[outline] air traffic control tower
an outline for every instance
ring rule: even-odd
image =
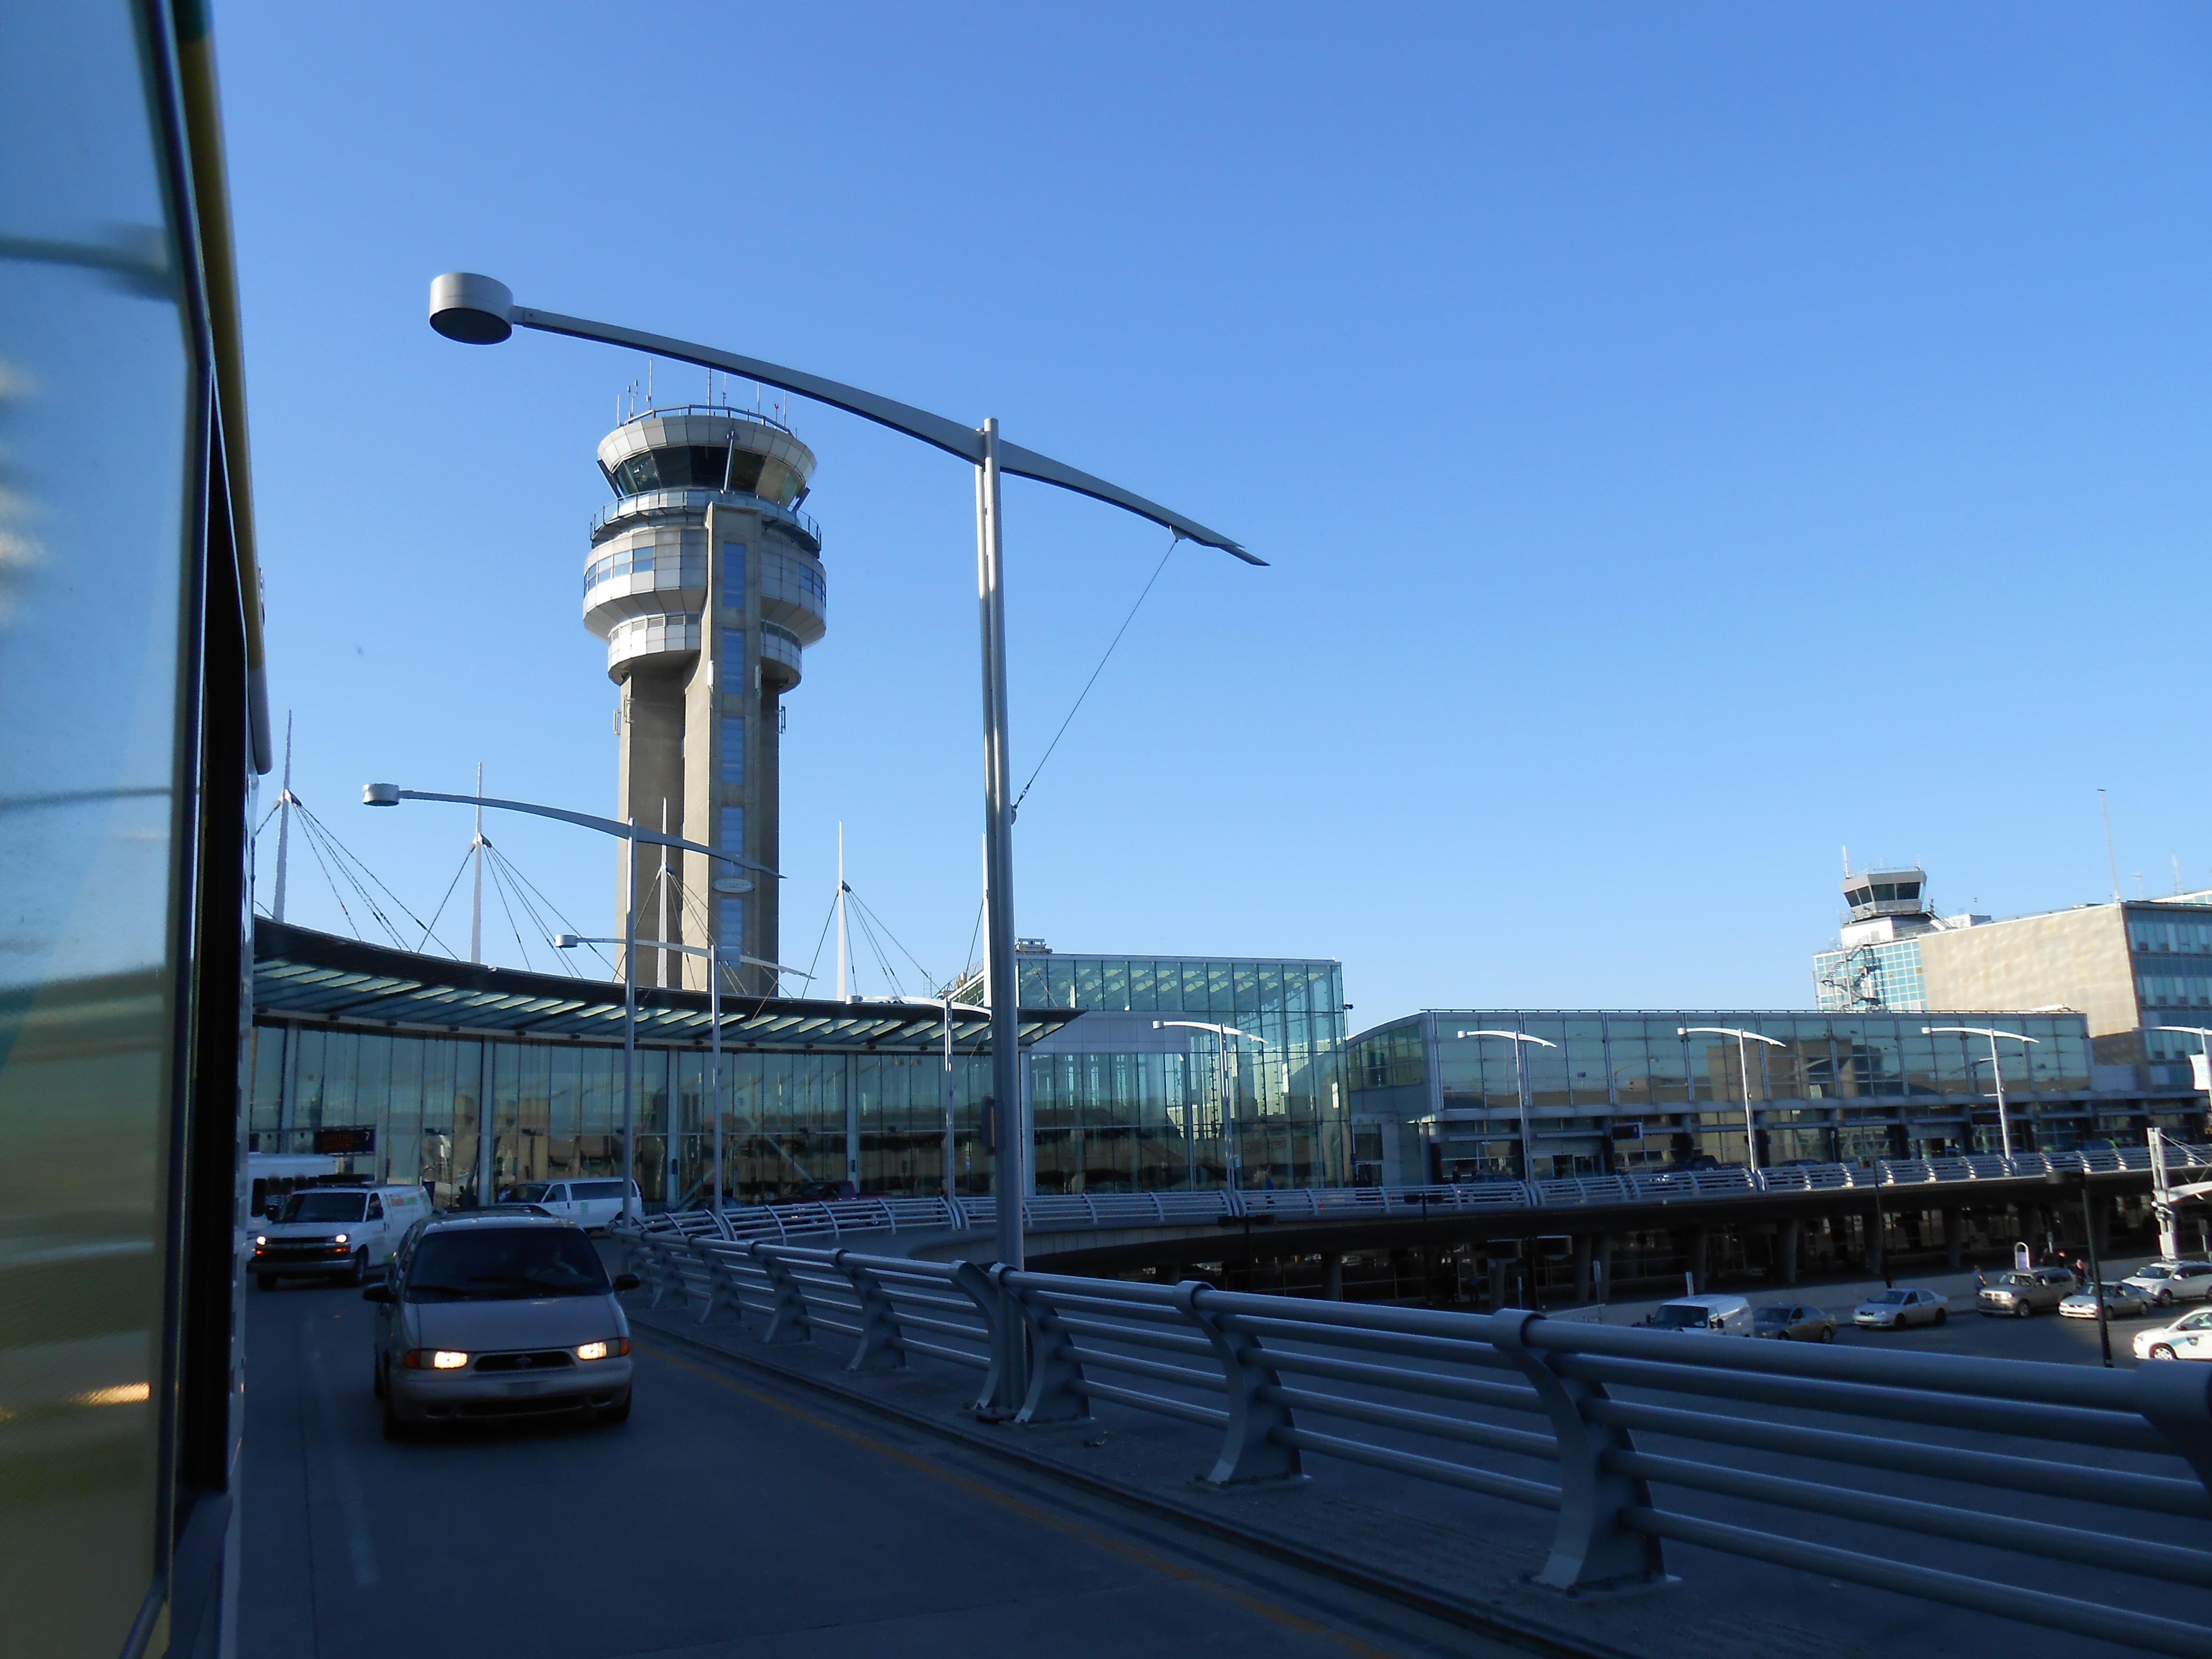
[[[803,649],[826,633],[826,588],[817,526],[799,509],[816,464],[814,454],[778,421],[724,406],[653,408],[623,422],[598,445],[599,465],[617,497],[594,518],[584,584],[583,621],[607,643],[607,673],[621,687],[617,816],[713,845],[772,870],[779,866],[779,744],[781,696],[800,681]],[[621,854],[636,859],[637,936],[703,945],[702,926],[732,965],[740,955],[771,963],[780,959],[775,878],[691,854],[676,854],[681,895],[665,902],[655,887],[661,849],[636,844]],[[641,950],[638,982],[706,988],[704,958]],[[777,988],[763,968],[726,969],[723,986],[768,994]],[[616,916],[623,916],[631,873],[618,867]]]

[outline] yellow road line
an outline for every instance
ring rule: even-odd
[[[871,1450],[905,1468],[924,1474],[1028,1521],[1080,1540],[1131,1563],[1213,1594],[1290,1632],[1327,1639],[1360,1659],[1399,1659],[1395,1654],[1323,1624],[1292,1613],[1233,1588],[1205,1573],[1042,1509],[1014,1496],[957,1474],[929,1459],[913,1454],[748,1386],[719,1372],[642,1344],[657,1358],[851,1444]]]

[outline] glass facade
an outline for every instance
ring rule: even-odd
[[[228,1650],[221,1626],[238,1370],[239,1061],[249,805],[247,637],[259,638],[229,256],[219,165],[186,135],[216,131],[202,8],[171,9],[90,0],[65,9],[0,8],[0,150],[15,158],[0,184],[0,1534],[5,1650],[21,1659],[130,1652]]]
[[[1037,1191],[1069,1193],[1336,1185],[1349,1180],[1348,1122],[1342,1068],[1344,1007],[1340,965],[1333,962],[1090,955],[1024,950],[1018,962],[1022,1006],[1082,1011],[1083,1016],[1039,1042],[1030,1060]],[[957,994],[969,1001],[981,995],[972,982]]]
[[[1525,1091],[1532,1172],[1538,1176],[1681,1166],[1695,1159],[1745,1163],[1745,1100],[1754,1112],[1762,1165],[1997,1151],[2000,1139],[1986,1039],[1922,1032],[1923,1015],[1735,1012],[1668,1012],[1474,1011],[1421,1013],[1360,1035],[1349,1046],[1354,1120],[1395,1145],[1397,1180],[1510,1178],[1520,1174],[1520,1125]],[[2014,1147],[2061,1149],[2122,1135],[2138,1144],[2146,1122],[2201,1128],[2202,1097],[2118,1100],[2094,1089],[2086,1017],[2072,1013],[2003,1014],[2002,1027],[2036,1039],[2033,1047],[2001,1042],[1999,1058]],[[1780,1047],[1712,1034],[1679,1035],[1692,1026],[1735,1027],[1777,1040]],[[1471,1034],[1477,1030],[1520,1032],[1553,1047]],[[1942,1023],[1983,1024],[1985,1016],[1945,1017]]]
[[[1856,1010],[1924,1011],[1926,1005],[1920,940],[1910,938],[1833,949],[1816,953],[1814,963],[1817,1008],[1830,1012]]]

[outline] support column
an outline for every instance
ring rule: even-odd
[[[1325,1300],[1343,1301],[1343,1255],[1341,1252],[1328,1252],[1323,1256],[1323,1282],[1322,1295]]]
[[[1702,1294],[1708,1287],[1711,1227],[1700,1224],[1695,1229],[1692,1237],[1690,1269],[1694,1291]]]
[[[1493,1253],[1488,1255],[1488,1269],[1490,1311],[1495,1313],[1509,1305],[1510,1299],[1509,1292],[1509,1262],[1502,1255]]]
[[[1802,1225],[1801,1218],[1790,1217],[1782,1222],[1778,1228],[1778,1249],[1779,1280],[1783,1285],[1794,1287],[1798,1283],[1800,1247]]]
[[[1588,1233],[1579,1233],[1573,1237],[1574,1299],[1578,1305],[1587,1304],[1593,1300],[1591,1279],[1592,1254],[1592,1237]]]
[[[1597,1251],[1595,1299],[1601,1302],[1608,1302],[1613,1295],[1614,1237],[1608,1232],[1597,1236]]]
[[[1948,1270],[1956,1271],[1963,1267],[1965,1232],[1963,1214],[1957,1207],[1943,1210],[1943,1238]]]

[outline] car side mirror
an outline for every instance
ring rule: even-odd
[[[617,1292],[630,1291],[641,1288],[641,1281],[640,1276],[633,1273],[623,1273],[616,1275],[612,1281],[614,1290]]]
[[[393,1289],[389,1284],[372,1284],[363,1287],[362,1295],[363,1301],[380,1304],[392,1304],[398,1299]]]

